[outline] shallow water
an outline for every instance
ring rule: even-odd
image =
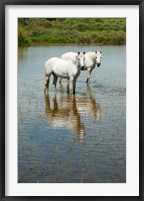
[[[120,46],[50,46],[48,47],[37,47],[19,48],[18,53],[18,182],[21,183],[75,183],[122,183],[126,182],[126,46]],[[67,83],[64,79],[61,85],[57,82],[57,94],[54,93],[52,85],[50,85],[50,90],[48,95],[44,95],[43,91],[44,79],[44,64],[46,60],[54,56],[58,56],[68,51],[92,51],[96,50],[101,50],[103,54],[101,67],[93,69],[90,85],[86,85],[87,72],[83,71],[78,78],[75,95],[65,93]]]

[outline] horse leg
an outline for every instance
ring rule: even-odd
[[[45,75],[45,79],[44,90],[45,94],[47,89],[48,91],[49,89],[49,85],[50,75]]]
[[[76,82],[77,79],[74,79],[73,82],[73,94],[75,94]]]
[[[67,93],[71,92],[70,91],[70,81],[68,77],[67,82]]]
[[[73,87],[73,82],[74,78],[72,77],[71,76],[69,83],[70,81],[69,86],[69,90],[71,91]]]
[[[88,68],[87,72],[88,70],[88,74],[86,82],[87,84],[90,83],[90,78],[92,70],[91,68]]]
[[[56,93],[56,86],[58,77],[56,75],[52,75],[54,76],[53,83],[54,89]]]
[[[59,78],[59,82],[61,85],[62,81],[62,78]]]

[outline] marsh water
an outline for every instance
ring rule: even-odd
[[[122,183],[126,182],[126,46],[51,46],[45,47],[41,47],[27,47],[18,49],[18,182],[21,183]],[[57,92],[55,94],[51,82],[49,93],[45,96],[43,91],[44,81],[44,65],[45,61],[54,56],[59,56],[64,53],[70,51],[93,51],[100,50],[103,52],[101,66],[94,69],[91,76],[90,85],[86,85],[87,71],[82,71],[77,81],[75,96],[66,92],[67,81],[63,79],[62,84],[57,83]]]

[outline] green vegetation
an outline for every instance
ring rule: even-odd
[[[43,45],[56,45],[54,44],[61,45],[67,44],[88,45],[92,45],[96,44],[101,45],[126,45],[126,18],[18,18],[18,46]]]

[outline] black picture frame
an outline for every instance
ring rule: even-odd
[[[54,199],[52,200],[69,199],[85,199],[90,200],[88,199],[103,200],[140,200],[144,200],[144,187],[143,183],[144,179],[144,169],[143,160],[144,156],[143,151],[144,153],[143,135],[144,127],[143,121],[144,109],[143,105],[144,101],[144,73],[143,69],[144,65],[144,55],[143,57],[144,49],[144,0],[91,0],[87,1],[77,0],[69,0],[68,2],[65,0],[21,0],[23,1],[17,0],[1,0],[0,3],[0,54],[0,94],[0,200],[12,200],[10,201],[19,200],[47,200]],[[5,5],[139,5],[139,40],[140,38],[139,45],[139,196],[125,196],[127,197],[122,196],[118,197],[111,196],[105,197],[107,196],[84,197],[66,197],[36,196],[5,196],[5,148],[6,150],[5,143],[5,100],[5,43]]]

